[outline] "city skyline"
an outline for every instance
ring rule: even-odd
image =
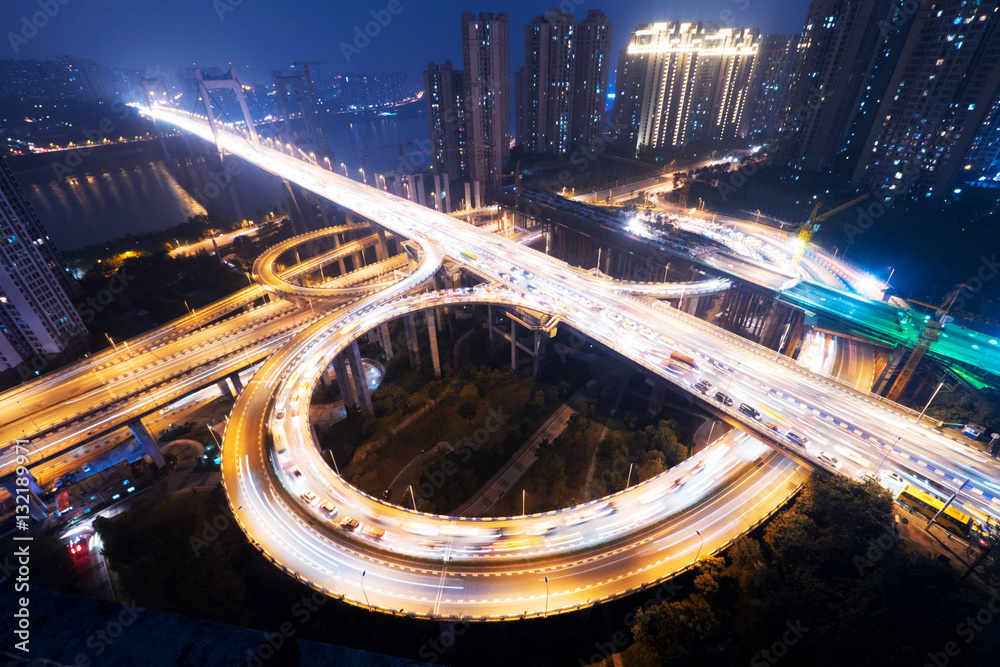
[[[417,80],[419,69],[432,60],[462,62],[461,46],[453,43],[454,30],[463,11],[506,11],[517,28],[511,36],[512,72],[520,68],[524,51],[522,26],[552,8],[568,9],[581,21],[594,6],[573,0],[564,3],[518,2],[495,5],[449,0],[435,5],[434,12],[424,12],[406,0],[391,0],[383,5],[312,6],[265,6],[247,11],[247,5],[221,0],[217,3],[187,0],[164,7],[114,0],[97,13],[81,3],[59,4],[59,13],[28,39],[22,38],[23,19],[39,11],[37,0],[15,0],[0,7],[0,26],[6,38],[0,46],[0,58],[54,60],[64,54],[95,60],[110,68],[174,72],[189,66],[221,66],[231,62],[256,82],[266,82],[272,68],[305,58],[326,61],[335,73],[361,73],[377,71],[407,71]],[[621,26],[610,49],[614,54],[627,44],[629,32],[636,26],[657,21],[702,21],[758,28],[764,34],[798,34],[806,10],[800,0],[779,0],[769,3],[766,13],[734,0],[661,0],[649,3],[627,2],[595,6],[606,13],[611,24]],[[247,35],[272,30],[278,37],[263,58]],[[196,45],[180,57],[175,46],[181,37]],[[409,54],[403,61],[394,55],[397,48]],[[370,21],[375,21],[370,37],[363,32]],[[386,25],[381,26],[371,12],[379,14]],[[310,20],[302,23],[302,12],[307,12]],[[144,35],[140,43],[131,34]]]

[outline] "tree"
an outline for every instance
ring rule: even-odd
[[[472,420],[476,415],[478,411],[478,407],[476,403],[470,399],[468,399],[458,406],[457,410],[457,414],[468,421],[470,425]]]

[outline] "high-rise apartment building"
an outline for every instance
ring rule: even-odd
[[[779,139],[776,162],[801,170],[818,171],[829,167],[832,160],[845,146],[871,92],[870,84],[879,66],[891,66],[892,60],[883,47],[899,31],[890,20],[899,10],[898,4],[887,0],[813,0],[809,6],[803,30],[798,44],[784,124]]]
[[[87,331],[68,295],[73,283],[63,260],[46,233],[41,223],[3,159],[0,157],[0,371],[54,354],[81,348],[85,342]]]
[[[432,157],[435,168],[452,180],[464,180],[467,175],[466,155],[464,73],[460,70],[454,70],[451,61],[439,65],[431,62],[423,73],[425,96],[428,112],[429,135],[431,142]]]
[[[530,153],[566,154],[572,147],[589,145],[602,131],[609,70],[611,26],[603,12],[591,10],[584,21],[578,24],[571,13],[552,9],[525,27],[525,64],[516,76],[518,120],[518,142]]]
[[[531,153],[563,154],[569,150],[572,140],[572,129],[575,61],[577,45],[575,20],[572,13],[553,9],[532,21],[525,29],[525,63],[518,75],[518,143]]]
[[[474,187],[481,188],[484,195],[496,190],[509,157],[511,137],[510,127],[509,26],[507,14],[482,13],[477,16],[467,11],[462,18],[462,31],[465,97],[465,121],[468,151],[468,176]]]
[[[963,171],[973,171],[975,161],[985,162],[989,140],[982,128],[989,127],[1000,88],[1000,0],[923,0],[912,20],[912,25],[854,173],[854,185],[873,187],[886,199],[908,194],[939,199],[948,194]]]
[[[766,35],[761,38],[758,54],[750,86],[750,96],[745,107],[740,135],[759,141],[765,141],[773,138],[777,135],[783,120],[792,77],[792,72],[798,36]]]
[[[1000,93],[992,104],[987,117],[983,120],[970,148],[967,162],[971,167],[965,175],[967,179],[976,182],[1000,183]]]
[[[756,29],[730,28],[714,29],[700,23],[667,22],[643,26],[633,33],[630,42],[620,55],[615,110],[616,124],[628,134],[636,149],[686,145],[692,141],[718,141],[738,137],[746,104],[750,94],[750,82],[759,49],[760,35]]]
[[[611,65],[611,43],[613,34],[612,25],[601,10],[589,10],[585,19],[577,25],[577,51],[575,59],[573,129],[574,143],[581,147],[591,147],[604,132],[609,76]]]

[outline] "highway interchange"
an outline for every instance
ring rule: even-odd
[[[219,133],[219,143],[230,152],[376,222],[394,235],[413,240],[420,248],[420,264],[403,279],[322,318],[275,353],[256,374],[236,403],[223,440],[223,478],[233,511],[250,539],[279,566],[323,591],[367,607],[425,617],[511,618],[571,609],[632,591],[691,566],[691,534],[708,524],[720,527],[705,553],[726,543],[772,512],[787,492],[754,502],[755,494],[796,487],[801,471],[789,459],[768,453],[762,458],[734,453],[744,444],[735,443],[729,455],[695,473],[697,458],[613,499],[539,516],[482,521],[424,515],[384,504],[353,489],[322,463],[306,421],[310,385],[336,354],[368,329],[403,315],[450,303],[497,303],[560,316],[563,321],[708,404],[776,450],[816,468],[852,475],[883,469],[910,481],[928,480],[941,493],[959,490],[962,504],[993,515],[1000,513],[996,462],[915,421],[913,414],[848,385],[818,376],[769,351],[664,305],[654,306],[549,257],[450,218],[227,133]],[[429,278],[445,256],[493,279],[490,285],[463,290],[406,294]],[[212,141],[206,124],[176,112],[156,108],[155,117]],[[665,527],[663,554],[654,561],[648,551],[619,558],[620,548],[642,549],[649,531]],[[557,602],[543,591],[546,576],[574,572]],[[667,520],[650,528],[637,520],[647,515],[630,509],[620,520],[621,507],[635,502],[657,508],[648,515]],[[702,377],[734,399],[729,407],[693,387]],[[749,511],[735,516],[712,503],[742,493],[736,505]],[[672,351],[692,356],[700,368],[691,370],[670,360]],[[280,460],[270,444],[272,430],[290,444]],[[784,477],[759,486],[750,480],[764,468]],[[737,478],[726,477],[734,460],[761,461],[737,472]],[[602,528],[620,521],[626,533],[602,536]],[[742,402],[759,411],[759,421],[737,409]],[[707,490],[691,480],[695,474],[716,482]],[[338,525],[348,516],[360,522],[353,532]],[[322,516],[325,501],[337,507],[335,517]],[[710,513],[681,526],[691,511]],[[809,440],[804,447],[788,437],[790,431]],[[480,529],[477,535],[461,535],[465,525]],[[277,425],[276,416],[284,401],[288,411]],[[287,402],[297,395],[297,419]]]
[[[81,453],[80,444],[99,449],[110,427],[155,410],[213,380],[262,363],[237,400],[223,440],[223,477],[231,508],[251,541],[279,567],[330,595],[381,611],[431,618],[503,619],[559,613],[632,592],[690,568],[701,555],[716,552],[778,509],[806,478],[806,466],[853,476],[880,472],[878,480],[898,492],[901,480],[931,487],[945,497],[963,485],[958,503],[995,516],[1000,513],[996,462],[926,426],[914,424],[915,414],[848,384],[832,380],[651,298],[711,293],[727,288],[727,281],[712,279],[688,285],[627,284],[581,270],[437,212],[362,185],[229,133],[218,137],[227,150],[371,220],[398,238],[411,239],[414,256],[400,255],[318,286],[299,286],[296,277],[377,242],[377,235],[356,239],[290,270],[278,270],[274,262],[291,248],[368,225],[311,232],[271,249],[254,267],[259,281],[229,298],[114,349],[6,393],[0,412],[4,440],[45,431],[33,444],[32,461],[48,461],[34,472],[54,475]],[[743,428],[665,474],[587,505],[530,517],[467,519],[422,514],[384,503],[361,493],[329,469],[320,456],[307,418],[312,388],[332,358],[359,336],[383,323],[433,307],[487,303],[554,315]],[[446,257],[486,280],[487,284],[457,290],[423,291]],[[212,134],[200,119],[157,108],[156,117],[212,141]],[[824,269],[807,261],[809,274],[833,285],[842,265]],[[281,299],[261,304],[262,291],[311,304],[297,310]],[[256,308],[206,327],[211,321],[258,301]],[[672,352],[691,356],[697,370],[671,358]],[[741,402],[757,410],[759,420],[739,410]],[[717,390],[733,398],[733,406],[714,399]],[[701,379],[713,384],[704,394],[695,386]],[[11,463],[5,453],[0,460],[6,475]]]

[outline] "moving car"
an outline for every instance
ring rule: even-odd
[[[826,452],[820,452],[819,459],[823,462],[839,470],[842,466],[841,462],[835,457]]]
[[[733,406],[734,402],[728,395],[721,391],[716,391],[714,398],[718,401],[723,403],[727,406]]]
[[[336,515],[338,510],[334,504],[330,501],[326,501],[320,506],[324,511],[332,517]]]
[[[778,425],[772,422],[766,422],[765,425],[767,428],[777,433],[780,433]]]
[[[309,490],[306,490],[300,494],[301,498],[311,505],[315,504],[318,500],[317,496]]]
[[[739,408],[740,411],[758,421],[762,420],[760,412],[753,407],[745,403],[742,403]]]
[[[363,530],[364,534],[377,540],[381,540],[385,534],[385,530],[376,526],[371,525],[367,525]]]
[[[355,519],[349,517],[346,518],[339,524],[341,528],[349,532],[354,532],[358,527],[361,524]]]
[[[804,436],[800,436],[792,432],[788,432],[786,436],[787,438],[796,444],[805,447],[809,441],[808,437]]]

